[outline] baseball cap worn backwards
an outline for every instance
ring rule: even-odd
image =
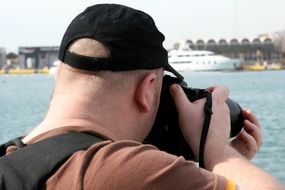
[[[157,28],[151,16],[143,12],[126,6],[114,4],[97,4],[87,8],[75,18],[73,20],[68,27],[61,42],[58,56],[59,60],[73,67],[84,70],[93,71],[107,70],[116,71],[123,71],[141,69],[154,69],[163,67],[167,71],[172,72],[177,78],[184,79],[181,75],[168,64],[168,54],[162,44],[164,40],[164,36]],[[71,43],[80,38],[88,38],[96,40],[103,44],[103,45],[110,50],[111,56],[107,58],[99,58],[79,55],[69,51],[68,48]]]

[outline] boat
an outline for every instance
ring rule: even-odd
[[[274,63],[260,62],[256,62],[258,63],[248,64],[242,65],[242,69],[248,71],[256,71],[273,70],[281,70],[283,69],[283,65],[280,63]]]
[[[240,59],[234,59],[221,55],[215,54],[215,53],[211,51],[201,50],[192,50],[189,48],[181,48],[177,49],[173,49],[168,52],[168,59],[169,63],[172,67],[178,71],[182,72],[191,71],[232,71],[241,69],[241,64],[242,60]]]
[[[282,70],[283,69],[283,65],[280,63],[270,63],[272,64],[267,64],[266,67],[267,70]]]
[[[55,61],[54,61],[52,65],[49,69],[49,74],[51,75],[55,75],[57,71],[57,68],[60,62],[61,61],[57,60]]]
[[[266,70],[266,66],[262,64],[246,64],[242,66],[242,70],[249,71],[262,71]]]

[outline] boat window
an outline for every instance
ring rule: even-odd
[[[171,64],[175,64],[188,63],[192,63],[192,61],[173,61],[175,62],[171,62]]]

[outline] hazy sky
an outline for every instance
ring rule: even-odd
[[[285,0],[185,0],[116,0],[118,1],[102,0],[0,0],[0,47],[5,47],[7,52],[17,52],[18,46],[58,46],[67,26],[74,17],[85,9],[87,6],[99,3],[115,3],[122,4],[145,11],[153,17],[158,27],[166,35],[165,47],[170,48],[176,42],[182,39],[198,38],[245,37],[254,37],[262,33],[269,33],[277,31],[285,30]]]

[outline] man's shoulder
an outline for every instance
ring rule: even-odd
[[[120,141],[113,142],[109,141],[104,141],[101,143],[95,144],[87,149],[86,152],[80,156],[84,156],[84,154],[92,155],[93,153],[94,157],[93,159],[95,163],[95,161],[110,160],[115,160],[116,163],[122,162],[122,164],[126,161],[130,162],[134,162],[144,160],[147,162],[149,159],[152,163],[156,161],[161,163],[166,162],[172,162],[178,158],[177,156],[168,153],[160,150],[154,146],[149,144],[143,144],[135,141],[127,140],[122,140]]]
[[[47,182],[48,189],[51,189],[59,187],[65,187],[66,190],[73,187],[80,188],[83,184],[85,189],[125,189],[126,186],[129,189],[137,189],[139,186],[142,189],[156,188],[161,189],[189,189],[189,187],[203,187],[202,183],[219,187],[224,186],[224,180],[220,181],[214,176],[206,171],[199,169],[194,162],[187,161],[182,157],[178,157],[159,150],[152,145],[142,144],[138,142],[126,140],[113,142],[111,141],[102,141],[91,146],[86,150],[79,151],[69,158],[53,176]]]

